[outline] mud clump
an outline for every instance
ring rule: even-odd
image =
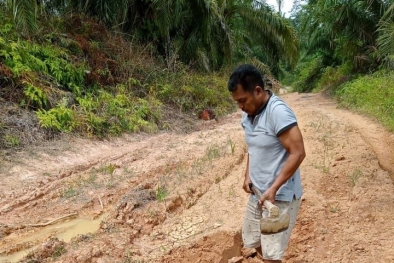
[[[155,200],[156,197],[154,192],[152,190],[146,189],[141,189],[137,188],[132,190],[127,194],[117,203],[116,208],[116,214],[115,216],[117,220],[121,220],[126,221],[132,219],[133,215],[132,211],[137,208],[142,207],[143,207],[151,201]]]

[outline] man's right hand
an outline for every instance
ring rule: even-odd
[[[251,182],[251,181],[248,175],[245,175],[244,184],[243,182],[243,187],[244,191],[248,193],[252,193],[252,192],[249,186]]]

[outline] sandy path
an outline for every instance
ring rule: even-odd
[[[44,262],[208,262],[227,263],[229,259],[240,254],[241,243],[240,232],[244,205],[247,197],[241,188],[246,149],[239,121],[240,114],[236,113],[218,121],[201,123],[201,131],[188,134],[162,134],[148,137],[140,135],[124,137],[110,142],[93,142],[77,139],[62,144],[58,142],[31,152],[20,153],[14,162],[4,162],[0,180],[0,262],[5,262],[5,255],[37,246],[36,253],[31,258]],[[334,102],[317,94],[301,94],[291,93],[282,96],[296,112],[306,145],[307,157],[302,165],[302,178],[305,191],[300,215],[292,236],[290,247],[286,254],[286,262],[394,262],[393,238],[394,232],[393,212],[390,208],[394,200],[394,189],[392,181],[394,166],[394,136],[369,119],[345,110],[337,109]],[[46,222],[71,213],[77,213],[79,218],[96,218],[103,213],[106,217],[95,234],[81,235],[68,244],[52,239],[57,233],[51,231],[28,242],[23,242],[39,230],[25,225]],[[260,262],[256,257],[242,262]]]

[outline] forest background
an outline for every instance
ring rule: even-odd
[[[156,132],[166,130],[187,132],[193,130],[197,119],[205,109],[209,111],[208,118],[218,118],[237,109],[227,90],[227,79],[232,70],[241,63],[252,63],[264,73],[267,86],[277,88],[282,85],[298,92],[322,92],[337,99],[341,105],[368,115],[382,122],[390,131],[394,131],[394,2],[373,0],[322,0],[296,1],[290,14],[282,14],[283,1],[277,1],[279,8],[275,9],[264,1],[245,0],[50,0],[0,0],[0,147],[2,156],[28,145],[32,145],[70,134],[90,138],[106,138],[132,132]]]

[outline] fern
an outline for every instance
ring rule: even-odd
[[[40,125],[45,128],[50,128],[62,132],[72,132],[76,124],[74,121],[74,114],[72,110],[62,105],[58,106],[47,111],[43,110],[38,110],[37,115]]]
[[[41,109],[48,106],[48,100],[47,96],[43,90],[34,86],[30,84],[27,84],[24,90],[24,94],[27,98],[28,102],[27,101],[27,106],[33,106],[37,108]]]

